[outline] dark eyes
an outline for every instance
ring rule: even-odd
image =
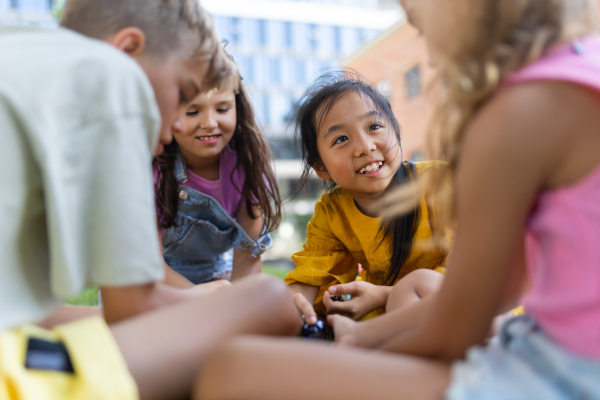
[[[193,116],[198,114],[198,111],[188,111],[187,113],[186,111],[186,116]]]
[[[333,143],[334,145],[337,144],[344,142],[348,140],[348,137],[346,136],[341,136],[337,138],[336,138]]]
[[[383,128],[383,126],[382,125],[378,123],[376,123],[372,124],[369,128],[369,130],[377,130]]]

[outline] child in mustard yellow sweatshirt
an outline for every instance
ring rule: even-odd
[[[409,213],[391,221],[384,220],[376,209],[377,203],[388,190],[412,179],[416,175],[435,172],[445,166],[441,161],[402,162],[399,125],[386,99],[364,81],[347,75],[336,74],[322,76],[307,90],[295,115],[296,134],[301,142],[306,176],[312,168],[319,177],[331,183],[331,189],[320,198],[307,228],[307,239],[303,250],[292,256],[296,267],[285,278],[295,295],[296,304],[309,324],[316,322],[316,311],[342,313],[357,319],[365,319],[382,313],[389,299],[397,306],[414,302],[436,290],[442,281],[448,246],[433,246],[432,229],[437,217],[437,208],[428,201],[427,194],[415,201],[415,208]],[[394,299],[389,298],[390,290],[400,279],[405,289],[394,291]],[[358,263],[363,267],[359,276]]]

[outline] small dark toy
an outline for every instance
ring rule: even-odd
[[[331,296],[331,300],[335,302],[338,301],[338,302],[342,302],[350,300],[352,298],[351,294],[345,294],[341,296]]]
[[[303,325],[300,336],[307,338],[320,339],[324,339],[326,338],[324,321],[318,320],[315,325],[309,325],[307,322]]]

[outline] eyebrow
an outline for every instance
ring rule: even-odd
[[[344,124],[335,124],[337,125],[333,125],[326,130],[328,131],[324,134],[323,138],[326,138],[331,134],[336,131],[340,130],[344,128]],[[366,113],[360,116],[359,117],[360,120],[364,120],[370,118],[375,115],[380,115],[380,113],[375,110]]]

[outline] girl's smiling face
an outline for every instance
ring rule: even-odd
[[[379,198],[387,188],[401,163],[401,149],[393,128],[372,104],[369,98],[354,91],[345,94],[336,101],[324,116],[322,111],[316,113],[317,145],[321,161],[312,166],[320,178],[327,180],[332,179],[335,183],[349,191],[363,212],[367,209],[371,202]]]
[[[236,128],[237,119],[236,114],[235,93],[229,90],[199,94],[187,108],[183,132],[174,132],[173,136],[179,147],[184,159],[191,160],[198,158],[218,158],[219,155],[232,138]]]

